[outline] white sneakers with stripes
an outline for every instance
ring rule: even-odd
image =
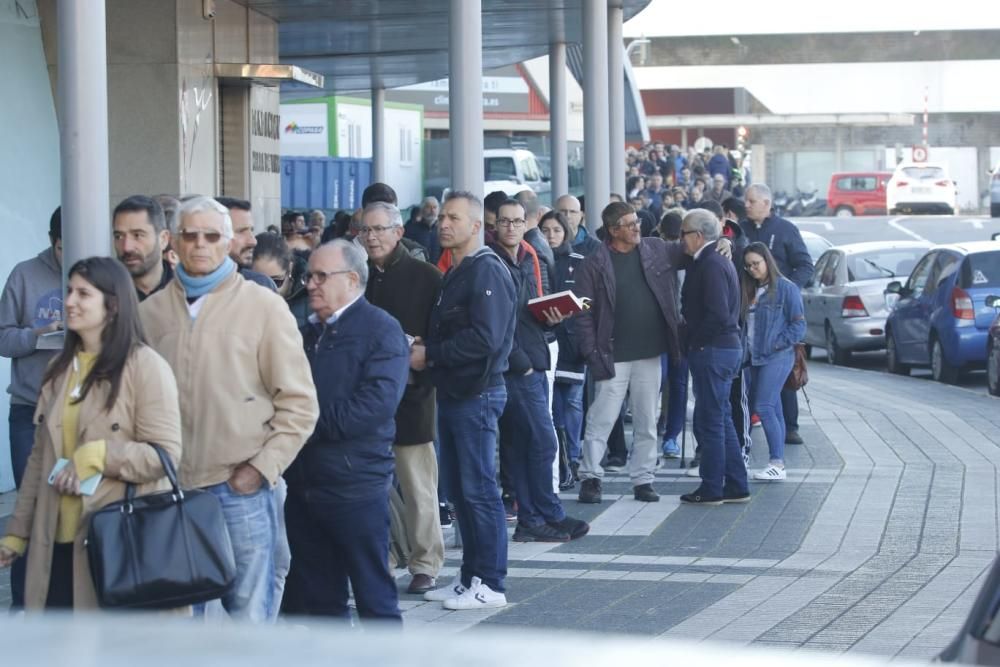
[[[753,478],[756,480],[765,481],[778,481],[786,479],[786,472],[784,468],[771,464],[766,468],[753,474]]]

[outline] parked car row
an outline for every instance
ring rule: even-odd
[[[964,370],[987,367],[989,392],[1000,397],[1000,243],[994,240],[935,246],[919,242],[878,242],[853,244],[829,248],[816,260],[814,279],[802,292],[807,323],[806,344],[826,350],[829,363],[846,364],[854,351],[886,350],[888,371],[907,375],[913,367],[929,367],[935,380],[953,384]]]
[[[827,212],[840,218],[863,215],[926,213],[953,214],[957,211],[957,184],[949,177],[946,164],[902,162],[891,172],[874,171],[868,172],[840,172],[832,174],[827,195]],[[999,193],[1000,189],[1000,179],[994,178]]]

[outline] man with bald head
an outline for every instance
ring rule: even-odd
[[[292,563],[287,586],[301,607],[295,612],[349,620],[348,587],[349,580],[360,618],[400,623],[396,583],[388,568],[389,532],[389,493],[394,467],[392,447],[396,432],[395,416],[406,386],[409,369],[409,349],[400,324],[393,316],[366,301],[364,294],[369,275],[368,256],[356,243],[340,239],[318,247],[311,255],[305,279],[312,314],[303,329],[303,342],[318,396],[321,413],[314,432],[286,474],[288,486],[286,516]]]
[[[574,195],[566,194],[556,200],[556,210],[565,216],[570,229],[572,240],[573,251],[585,257],[593,253],[600,244],[598,240],[588,234],[586,227],[582,224],[583,214],[581,203]]]

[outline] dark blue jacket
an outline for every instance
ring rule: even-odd
[[[575,328],[575,317],[571,317],[558,325],[555,330],[559,347],[558,360],[555,375],[557,382],[573,384],[580,384],[584,381],[585,361],[579,350]],[[572,245],[565,243],[555,250],[555,282],[553,293],[570,290],[576,293],[576,272],[584,258],[582,254],[572,251]]]
[[[395,415],[405,389],[409,371],[409,348],[399,323],[386,312],[372,305],[362,296],[332,324],[311,322],[302,328],[303,340],[317,392],[320,414],[315,430],[285,475],[291,492],[330,500],[351,501],[384,497],[388,490],[394,468],[392,446],[395,434]]]
[[[775,259],[781,272],[801,289],[807,284],[812,277],[814,268],[813,263],[797,227],[788,220],[773,215],[766,218],[760,227],[748,219],[741,221],[740,225],[746,235],[748,243],[761,242],[767,245]]]
[[[517,320],[508,363],[508,373],[512,375],[525,375],[529,370],[542,371],[548,370],[550,366],[550,356],[546,336],[546,327],[533,316],[527,305],[529,300],[538,297],[533,257],[522,247],[518,247],[518,257],[516,263],[510,256],[505,249],[499,246],[492,246],[495,253],[507,263],[515,283],[517,298],[516,304]]]
[[[707,346],[742,349],[741,332],[739,321],[741,302],[740,288],[733,262],[718,253],[716,241],[707,245],[695,261],[687,268],[682,289],[682,311],[686,324],[685,330],[686,350],[692,350]]]
[[[758,299],[754,315],[753,343],[749,350],[750,363],[755,366],[765,365],[780,353],[790,353],[794,345],[803,340],[806,329],[803,304],[800,290],[788,278],[780,277],[773,295],[770,290]]]
[[[582,256],[587,257],[598,249],[601,245],[600,240],[590,235],[585,227],[581,223],[575,238],[572,242],[573,250]]]
[[[714,177],[717,174],[723,175],[727,184],[729,183],[731,176],[731,166],[729,160],[725,155],[715,154],[710,158],[708,165],[708,171],[710,175]]]
[[[482,247],[448,270],[443,279],[441,294],[432,311],[426,347],[429,374],[439,393],[455,398],[471,398],[489,387],[502,386],[514,335],[517,294],[511,272],[501,258],[488,247]]]
[[[429,226],[420,220],[412,220],[404,226],[404,237],[418,243],[426,249],[427,253],[427,261],[435,265],[440,258],[441,252],[436,221]]]

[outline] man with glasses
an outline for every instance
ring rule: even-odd
[[[415,341],[411,353],[411,368],[418,371],[427,368],[437,390],[439,436],[441,447],[442,477],[453,499],[463,538],[463,563],[458,576],[450,585],[424,594],[428,601],[441,601],[446,608],[454,610],[494,608],[506,605],[504,586],[507,563],[506,518],[495,478],[497,420],[507,400],[503,374],[507,370],[515,323],[515,287],[509,270],[492,249],[482,246],[482,203],[472,192],[452,191],[446,199],[439,222],[439,238],[443,249],[450,250],[453,264],[444,277],[442,290],[432,312],[427,339]]]
[[[233,233],[229,210],[212,198],[200,196],[187,200],[180,209],[175,249],[180,259],[173,282],[141,304],[140,313],[149,344],[171,364],[179,387],[184,453],[179,470],[183,487],[207,489],[220,499],[237,563],[237,578],[233,588],[222,597],[222,605],[231,616],[260,623],[274,618],[274,559],[278,528],[273,488],[312,432],[318,415],[315,389],[295,320],[281,297],[243,278],[229,254]]]
[[[364,251],[353,243],[340,238],[313,251],[305,278],[313,313],[303,331],[303,342],[319,397],[320,415],[314,432],[286,474],[289,490],[286,513],[293,562],[288,581],[289,597],[297,602],[296,613],[349,620],[348,582],[352,591],[360,618],[400,623],[396,583],[388,568],[389,532],[389,494],[394,465],[392,444],[397,431],[394,419],[406,386],[410,352],[400,324],[391,315],[369,303],[364,297],[369,271]],[[368,221],[363,228],[388,226]]]
[[[741,299],[739,283],[733,261],[719,252],[721,226],[714,213],[696,208],[685,215],[681,229],[681,242],[693,262],[686,272],[682,295],[682,311],[685,321],[686,350],[695,398],[694,433],[700,448],[700,474],[702,481],[697,490],[679,497],[682,503],[707,506],[747,502],[750,498],[746,466],[733,421],[730,400],[732,384],[742,365],[743,353],[739,321]]]
[[[396,463],[396,472],[405,509],[405,530],[411,550],[407,565],[412,576],[407,593],[421,594],[435,588],[437,576],[444,562],[444,546],[438,506],[438,466],[434,443],[436,432],[435,388],[425,372],[414,371],[410,376],[403,398],[395,415],[396,432],[393,447]],[[401,242],[404,231],[401,214],[396,206],[383,202],[374,202],[365,207],[358,237],[367,252],[369,273],[365,296],[370,303],[383,309],[398,321],[405,333],[414,339],[427,337],[430,315],[441,287],[441,274],[436,267],[411,256]]]
[[[591,300],[591,307],[576,316],[576,329],[579,348],[595,381],[595,398],[587,413],[580,476],[582,480],[579,503],[601,503],[603,470],[601,461],[607,450],[607,441],[627,394],[630,398],[635,440],[627,463],[636,501],[655,502],[660,498],[652,486],[657,458],[657,413],[660,401],[661,357],[663,353],[680,354],[677,270],[685,258],[679,243],[666,244],[661,238],[641,237],[639,219],[628,203],[612,202],[600,214],[606,230],[606,241],[581,263],[574,292]]]
[[[251,212],[251,203],[246,200],[221,196],[214,199],[229,210],[233,228],[233,237],[230,242],[229,255],[237,265],[240,273],[244,278],[274,291],[276,287],[275,283],[267,276],[252,270],[254,249],[257,244]]]
[[[556,202],[556,210],[563,214],[566,218],[572,238],[571,243],[573,247],[573,251],[586,257],[593,253],[600,245],[600,241],[589,235],[586,228],[583,224],[583,213],[580,201],[574,196],[567,194],[558,198]]]

